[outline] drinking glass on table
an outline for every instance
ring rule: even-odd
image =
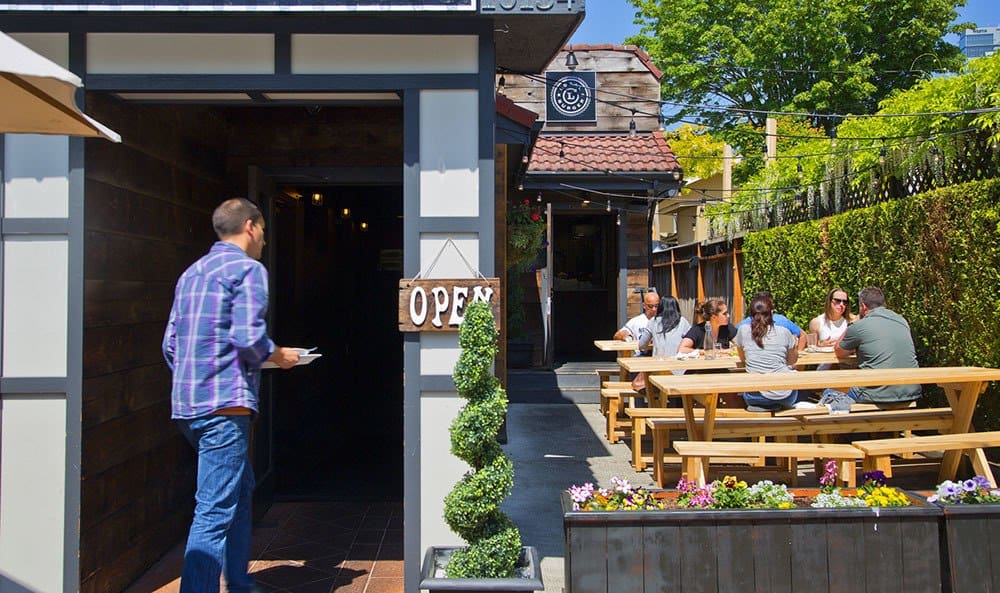
[[[712,358],[722,360],[724,355],[723,349],[724,350],[721,343],[716,342],[713,347],[714,355]]]
[[[818,344],[818,334],[814,332],[807,333],[807,345],[808,349],[812,350],[816,348]]]

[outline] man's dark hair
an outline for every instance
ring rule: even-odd
[[[867,287],[859,292],[859,302],[865,305],[866,309],[872,309],[886,305],[884,295],[881,289],[877,287]]]
[[[220,239],[238,234],[242,231],[242,227],[247,220],[257,223],[261,222],[263,217],[258,207],[250,201],[244,198],[232,198],[225,201],[216,208],[212,216],[213,228]]]

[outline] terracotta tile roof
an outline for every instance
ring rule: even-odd
[[[528,172],[593,172],[597,171],[664,172],[680,168],[676,158],[660,131],[632,135],[626,134],[550,135],[539,136],[531,156]]]
[[[654,64],[650,56],[643,50],[637,46],[631,45],[608,44],[581,44],[565,45],[561,51],[572,51],[576,52],[589,51],[619,51],[633,53],[649,70],[657,80],[661,80],[663,73]]]
[[[496,94],[496,113],[505,117],[527,128],[531,128],[538,118],[538,114],[520,106],[510,99],[503,95]]]

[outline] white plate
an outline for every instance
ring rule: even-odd
[[[307,365],[316,359],[322,356],[323,354],[313,353],[314,348],[309,349],[301,348],[294,348],[299,352],[300,356],[299,362],[294,366],[300,366]],[[261,369],[269,369],[280,368],[278,365],[272,362],[267,361],[261,364]]]
[[[834,352],[834,346],[811,346],[806,349],[810,352],[825,353],[830,353]]]

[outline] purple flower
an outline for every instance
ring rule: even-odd
[[[965,492],[976,492],[978,489],[978,484],[974,480],[970,479],[962,482],[962,487]]]
[[[981,475],[977,475],[971,479],[976,483],[978,487],[984,490],[989,490],[991,486],[988,479]]]
[[[862,482],[872,482],[874,486],[884,486],[886,483],[886,477],[884,473],[880,470],[875,470],[875,471],[864,473],[862,476]]]
[[[593,496],[594,490],[593,484],[588,482],[581,486],[572,486],[569,490],[572,500],[576,503],[585,503]]]

